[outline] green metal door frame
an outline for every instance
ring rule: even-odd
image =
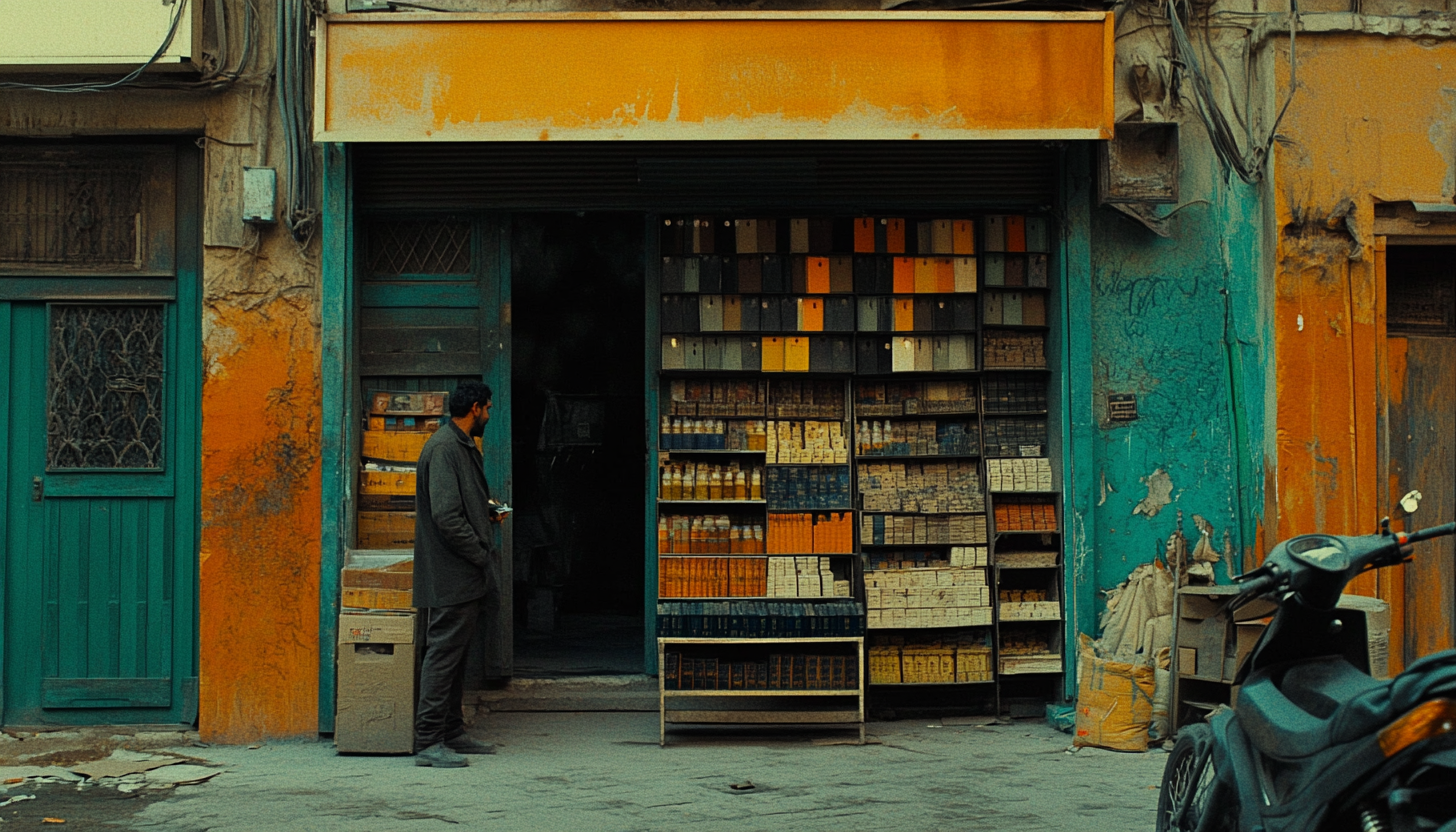
[[[348,417],[358,393],[354,311],[358,292],[354,269],[352,177],[349,156],[343,144],[323,144],[323,182],[321,232],[321,370],[322,380],[321,483],[322,512],[319,611],[318,732],[333,733],[335,720],[335,669],[340,570],[346,546],[354,535],[353,500],[354,483],[349,460],[356,456],[359,444],[357,423]]]
[[[352,154],[348,145],[334,143],[323,145],[323,181],[321,305],[322,441],[322,513],[319,608],[318,731],[325,734],[334,731],[336,690],[335,665],[342,561],[355,536],[355,463],[360,451],[360,350],[358,340],[358,318],[364,283],[359,273]],[[476,215],[475,253],[481,278],[479,303],[481,375],[499,401],[485,439],[485,471],[494,493],[510,502],[513,495],[511,444],[511,370],[510,217],[502,214],[471,212]],[[502,620],[511,618],[510,595],[502,596]],[[486,638],[505,638],[505,656],[510,656],[508,634],[487,631]],[[503,530],[503,549],[508,552],[511,540],[509,528]]]
[[[1064,590],[1063,693],[1071,701],[1077,694],[1077,638],[1080,633],[1096,634],[1095,519],[1093,449],[1098,427],[1093,408],[1092,285],[1091,243],[1092,165],[1093,142],[1071,143],[1060,153],[1060,210],[1064,225],[1058,245],[1056,269],[1060,279],[1057,327],[1053,329],[1051,354],[1059,366],[1059,384],[1053,386],[1049,412],[1059,414],[1063,485],[1063,586]]]

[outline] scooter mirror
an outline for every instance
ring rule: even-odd
[[[1418,509],[1420,500],[1424,498],[1422,494],[1419,490],[1412,490],[1399,499],[1399,503],[1403,511],[1408,515],[1414,514]]]

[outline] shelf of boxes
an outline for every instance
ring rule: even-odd
[[[362,433],[359,488],[356,519],[356,545],[361,550],[413,549],[415,520],[416,465],[425,443],[446,420],[447,392],[391,391],[372,391],[367,396],[365,429]],[[481,447],[481,438],[476,438],[477,447]]]
[[[1056,494],[1048,433],[1049,250],[1052,237],[1044,218],[992,214],[977,220],[828,219],[666,217],[662,226],[662,491],[667,494],[692,467],[692,497],[736,494],[740,469],[750,499],[754,470],[760,471],[762,501],[662,501],[663,515],[705,507],[739,513],[698,522],[698,544],[721,550],[737,525],[737,547],[760,550],[722,555],[762,569],[764,599],[804,600],[799,583],[863,595],[874,638],[901,638],[899,644],[874,643],[871,659],[885,662],[892,646],[897,678],[869,682],[910,686],[993,684],[1003,664],[1009,675],[1044,667],[1060,644],[1038,653],[999,652],[1002,621],[1045,629],[1061,615],[1055,591],[1041,601],[1017,570],[1055,570],[1060,562]],[[747,597],[732,591],[694,599],[736,601]],[[706,493],[697,488],[700,470],[709,481]],[[664,565],[683,555],[664,550]],[[680,692],[694,698],[717,692]]]
[[[958,632],[944,635],[907,633],[902,634],[876,633],[868,637],[868,658],[869,684],[875,686],[983,685],[995,682],[993,649],[986,634]]]
[[[660,744],[665,746],[668,724],[782,724],[858,726],[859,742],[864,743],[865,693],[864,638],[859,636],[802,638],[710,638],[658,637]],[[691,703],[690,707],[671,707],[675,702]],[[687,673],[691,687],[682,689]],[[726,665],[727,685],[722,684]]]
[[[987,490],[993,494],[1036,493],[1050,493],[1056,491],[1050,458],[995,458],[986,460]]]

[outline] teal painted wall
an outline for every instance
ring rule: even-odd
[[[1084,513],[1085,537],[1070,540],[1071,580],[1078,581],[1077,629],[1093,633],[1104,603],[1099,593],[1120,583],[1138,565],[1160,556],[1182,510],[1190,551],[1199,538],[1192,517],[1199,514],[1214,526],[1214,547],[1221,550],[1226,529],[1236,553],[1253,546],[1263,504],[1263,448],[1268,329],[1261,287],[1263,209],[1259,187],[1226,180],[1199,126],[1187,123],[1181,133],[1180,205],[1157,207],[1162,216],[1177,208],[1169,221],[1171,237],[1163,238],[1113,208],[1096,205],[1095,181],[1078,175],[1095,164],[1095,147],[1087,147],[1089,158],[1069,167],[1070,199],[1091,198],[1086,234],[1090,237],[1089,286],[1068,285],[1075,328],[1079,294],[1090,322],[1090,337],[1084,336],[1087,367],[1068,367],[1074,382],[1080,375],[1090,386],[1091,425],[1085,425],[1069,501],[1069,511]],[[1148,480],[1161,468],[1171,481],[1170,502],[1151,517],[1134,510],[1149,494]],[[1136,393],[1138,418],[1131,422],[1108,422],[1107,395],[1113,393]],[[1217,580],[1225,584],[1241,566],[1218,563]],[[1074,360],[1079,335],[1070,332]]]

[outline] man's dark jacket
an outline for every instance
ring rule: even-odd
[[[452,421],[448,421],[425,443],[417,466],[416,525],[413,598],[416,609],[451,606],[476,600],[498,589],[501,569],[495,539],[495,528],[489,520],[489,489],[483,470],[483,457],[470,437]]]

